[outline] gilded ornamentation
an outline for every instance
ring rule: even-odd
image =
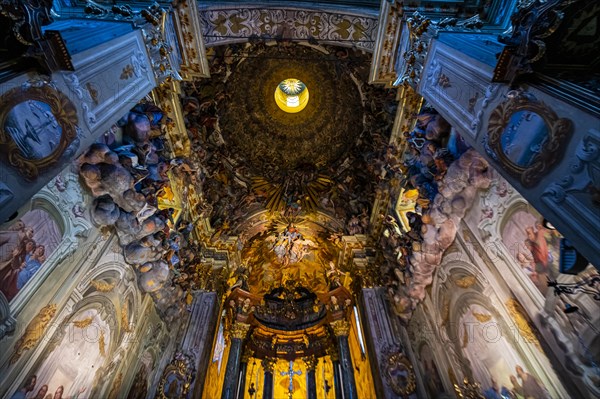
[[[112,292],[116,285],[116,281],[111,283],[101,280],[92,280],[90,284],[99,292],[107,293],[108,292]],[[107,229],[109,233],[111,232]],[[102,226],[105,227],[107,226]]]
[[[342,319],[343,320],[338,320],[331,322],[331,326],[336,337],[341,336],[347,336],[349,335],[350,325],[346,320]]]
[[[523,311],[522,307],[516,299],[511,298],[505,304],[512,319],[518,329],[520,334],[526,342],[531,343],[541,349],[541,346],[538,340]]]
[[[406,38],[403,43],[401,49],[405,51],[400,55],[401,60],[400,69],[396,71],[398,77],[394,83],[394,86],[398,86],[404,83],[411,85],[415,90],[420,81],[426,55],[428,50],[430,37],[425,34],[431,24],[431,20],[423,16],[416,12],[406,19]]]
[[[290,9],[266,8],[235,8],[233,9],[208,9],[200,12],[200,21],[204,29],[203,34],[208,46],[214,46],[232,42],[232,38],[248,38],[252,36],[276,38],[277,32],[285,32],[285,38],[291,40],[310,40],[338,42],[343,41],[350,42],[359,48],[373,51],[378,24],[377,19],[370,17],[321,11]]]
[[[471,399],[484,399],[484,397],[481,393],[481,389],[479,383],[470,382],[466,376],[461,384],[454,383],[454,389],[457,394],[458,398]]]
[[[241,362],[243,362],[248,363],[249,359],[253,357],[254,355],[254,351],[246,347],[243,353],[241,358]]]
[[[108,395],[108,399],[116,399],[118,396],[119,391],[121,387],[123,378],[123,373],[121,372],[120,371],[111,385],[111,388]]]
[[[133,330],[132,329],[129,322],[128,307],[128,303],[126,302],[123,306],[121,310],[121,324],[123,331],[127,332],[131,332]]]
[[[99,351],[100,355],[104,357],[106,356],[105,339],[104,331],[101,331],[98,343],[99,347]]]
[[[69,98],[49,85],[43,85],[26,88],[18,87],[11,90],[2,95],[0,103],[0,151],[7,159],[8,163],[21,173],[27,180],[35,180],[41,171],[55,164],[70,146],[77,137],[77,110]]]
[[[473,311],[472,314],[480,323],[485,323],[489,322],[492,318],[492,316],[488,314],[484,314]]]
[[[530,187],[535,186],[543,176],[549,172],[553,165],[561,159],[567,146],[566,145],[573,129],[573,124],[570,119],[559,118],[555,112],[545,104],[535,98],[532,94],[520,91],[513,91],[508,94],[509,99],[499,105],[493,110],[489,120],[486,150],[493,158],[498,160],[507,171],[521,180],[523,186]]]
[[[312,370],[313,371],[315,370],[318,362],[318,360],[313,354],[312,356],[304,357],[303,356],[302,360],[306,365],[307,370],[310,371]]]
[[[96,86],[90,82],[86,82],[85,86],[93,102],[96,107],[99,103],[99,94],[98,90]]]
[[[265,372],[273,373],[274,371],[274,367],[276,363],[276,359],[270,358],[271,357],[267,357],[262,360],[261,364]]]
[[[157,398],[161,399],[176,398],[174,397],[181,398],[187,397],[191,382],[195,374],[194,361],[192,356],[178,352],[174,355],[174,359],[172,361],[165,369],[161,378],[157,394]]]
[[[477,281],[475,276],[468,275],[461,278],[454,280],[454,284],[459,287],[465,289],[467,289],[473,286],[476,282]]]
[[[562,23],[564,16],[564,8],[571,5],[573,1],[556,0],[540,1],[525,0],[520,3],[518,10],[511,18],[512,23],[511,36],[500,35],[499,42],[506,44],[494,71],[493,82],[507,82],[512,81],[520,75],[533,72],[533,64],[541,60],[546,53],[546,44],[544,40],[555,33]]]
[[[235,322],[232,326],[230,332],[230,334],[231,338],[244,339],[245,339],[248,332],[251,326],[248,324],[240,322]]]
[[[14,364],[21,356],[26,351],[36,346],[44,334],[49,323],[56,313],[57,308],[57,304],[49,304],[40,310],[38,314],[30,321],[20,339],[15,343],[13,353],[10,360],[10,364]]]
[[[179,41],[182,45],[182,60],[180,67],[183,77],[187,80],[194,77],[210,77],[210,72],[200,25],[199,17],[198,2],[194,1],[182,1],[177,4],[175,15],[179,23],[175,24],[178,32]]]
[[[93,321],[93,316],[90,316],[86,318],[85,319],[73,321],[74,326],[78,328],[83,329],[91,325]]]
[[[374,57],[378,62],[373,62],[370,79],[371,82],[376,83],[390,84],[396,76],[394,72],[394,65],[398,48],[398,43],[401,33],[402,25],[403,7],[398,3],[384,2],[382,5],[380,16],[379,24],[385,25],[385,29],[379,29],[377,40],[377,47],[374,52]]]
[[[403,353],[398,351],[384,356],[381,366],[383,372],[383,376],[386,382],[391,388],[393,392],[401,397],[407,397],[415,392],[416,388],[416,378],[411,364],[407,357]]]
[[[134,76],[134,70],[132,66],[133,65],[128,64],[124,67],[123,68],[120,77],[121,80],[127,80],[132,77]]]

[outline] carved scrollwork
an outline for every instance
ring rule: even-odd
[[[10,359],[10,364],[14,364],[22,355],[24,352],[33,348],[37,345],[44,335],[45,330],[57,311],[57,304],[49,304],[41,309],[35,317],[30,321],[21,337],[15,344],[13,353]]]
[[[41,27],[51,22],[50,11],[52,4],[52,0],[26,0],[28,1],[3,0],[0,4],[0,14],[10,20],[12,24],[12,32],[16,40],[22,44],[28,46],[32,46],[43,37]]]
[[[544,39],[552,35],[559,27],[563,21],[564,15],[563,9],[579,0],[558,0],[540,1],[524,0],[519,3],[517,12],[511,17],[512,27],[507,34],[499,36],[499,41],[507,44],[500,56],[494,72],[493,82],[504,82],[513,80],[520,75],[533,72],[532,65],[542,59],[546,52],[546,45]]]
[[[381,368],[383,372],[383,376],[387,384],[391,388],[393,392],[401,397],[407,397],[415,392],[416,388],[416,379],[413,367],[408,358],[400,351],[388,352],[387,351],[382,355]]]
[[[554,111],[530,94],[522,92],[509,93],[509,99],[499,105],[493,110],[489,120],[487,142],[487,151],[493,158],[498,160],[507,171],[513,175],[520,178],[522,184],[527,188],[536,185],[543,176],[561,159],[565,149],[567,140],[572,132],[573,124],[569,119],[559,118]]]
[[[181,398],[187,397],[188,392],[195,373],[194,362],[193,356],[178,352],[174,356],[173,360],[165,369],[162,377],[160,381],[157,397],[161,399],[174,398],[176,397]]]

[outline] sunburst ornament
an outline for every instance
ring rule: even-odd
[[[309,94],[308,89],[302,81],[294,78],[288,78],[279,83],[274,93],[275,100],[280,109],[288,113],[296,113],[302,111],[307,105],[309,98]]]

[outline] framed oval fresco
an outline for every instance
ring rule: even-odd
[[[15,88],[5,93],[0,100],[0,151],[5,157],[8,163],[15,168],[28,180],[33,180],[39,175],[40,171],[56,163],[72,141],[77,137],[77,110],[70,100],[62,93],[47,85],[24,88]]]
[[[520,178],[522,184],[526,187],[534,186],[563,156],[567,140],[573,129],[573,124],[569,119],[559,118],[554,111],[530,94],[519,91],[508,92],[508,100],[498,105],[491,113],[488,125],[487,149],[491,156],[498,160],[507,171],[513,175]]]

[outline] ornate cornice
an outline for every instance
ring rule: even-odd
[[[252,38],[261,39],[280,39],[323,42],[343,46],[355,46],[366,51],[373,51],[378,23],[376,18],[363,15],[303,9],[283,8],[266,8],[237,7],[231,8],[206,9],[200,11],[200,22],[204,29],[203,34],[207,47],[251,40]]]
[[[331,326],[336,337],[343,336],[348,336],[349,334],[350,326],[349,322],[343,319],[342,320],[338,320],[331,322]]]

